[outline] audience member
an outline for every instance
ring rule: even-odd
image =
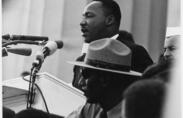
[[[159,61],[156,63],[148,67],[144,72],[142,76],[144,78],[150,78],[154,76],[163,76],[159,78],[163,79],[165,82],[169,82],[169,81],[171,74],[172,66],[174,65],[174,61],[178,59],[177,54],[179,51],[178,51],[180,47],[179,45],[180,39],[180,35],[173,35],[166,37],[164,45],[164,52],[160,57]]]
[[[177,54],[180,47],[179,44],[180,46],[180,35],[173,35],[166,37],[164,44],[164,51],[163,55],[165,59],[172,59],[170,60],[174,59],[172,60],[176,59],[176,58],[178,54]]]
[[[141,46],[134,43],[133,36],[129,33],[125,31],[119,31],[119,28],[121,20],[121,13],[119,5],[114,1],[112,0],[94,0],[88,4],[84,9],[83,14],[83,19],[80,24],[82,33],[82,35],[84,38],[84,44],[82,52],[82,56],[78,57],[76,61],[84,61],[86,55],[88,44],[96,40],[99,40],[103,38],[109,38],[120,41],[129,47],[132,51],[132,62],[131,69],[135,71],[142,72],[150,65],[154,63],[153,62],[144,47]],[[81,69],[79,66],[75,66],[73,70],[74,70],[74,78],[72,84],[77,88],[81,90],[82,90],[82,82]]]
[[[127,88],[124,93],[124,98],[122,104],[122,118],[161,118],[164,104],[164,100],[166,92],[166,84],[163,82],[157,79],[151,79],[149,80],[141,80],[134,83]]]
[[[141,75],[140,73],[131,70],[131,50],[124,44],[117,40],[110,39],[108,38],[104,38],[106,39],[102,39],[95,41],[91,42],[89,46],[88,51],[86,54],[85,61],[83,62],[75,61],[77,62],[69,62],[71,63],[78,66],[82,67],[82,74],[85,84],[82,89],[84,90],[84,95],[85,95],[87,99],[87,103],[82,107],[71,113],[67,118],[103,118],[102,113],[105,117],[112,118],[119,118],[121,115],[121,108],[122,94],[125,89],[133,82],[139,79]]]

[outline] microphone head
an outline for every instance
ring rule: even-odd
[[[8,34],[6,34],[2,36],[2,39],[6,39],[6,40],[10,39],[10,35]]]
[[[58,41],[48,41],[47,43],[43,48],[43,53],[47,55],[46,56],[53,54],[57,49],[61,49],[63,46],[63,42],[60,40],[56,40]],[[46,51],[48,48],[49,52]],[[49,54],[46,54],[47,53]]]
[[[8,52],[12,53],[26,56],[30,56],[32,52],[32,49],[30,48],[7,48],[7,52]]]
[[[6,40],[10,39],[10,35],[8,34],[6,34],[2,36],[2,39],[6,39]]]
[[[63,46],[63,41],[59,40],[54,41],[56,42],[58,50],[59,48],[60,50]]]
[[[54,41],[48,41],[47,43],[43,48],[43,55],[44,53],[46,57],[47,56],[53,54],[57,49],[57,43]]]

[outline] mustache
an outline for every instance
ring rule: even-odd
[[[81,30],[84,34],[84,32],[88,32],[89,30],[87,28],[83,27],[81,27]]]

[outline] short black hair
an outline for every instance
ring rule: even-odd
[[[121,20],[121,11],[119,6],[118,3],[113,0],[92,0],[94,1],[98,1],[102,2],[103,5],[106,9],[106,13],[105,11],[106,15],[110,15],[110,14],[114,15],[115,19],[119,28]]]
[[[134,83],[128,87],[125,91],[123,95],[125,102],[125,114],[127,118],[160,118],[162,114],[163,103],[165,95],[166,85],[163,81],[156,79],[157,80],[150,79],[148,80],[141,80]]]

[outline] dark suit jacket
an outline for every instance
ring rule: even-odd
[[[152,64],[153,64],[153,62],[147,51],[146,52],[145,48],[137,44],[136,44],[131,40],[130,40],[123,38],[122,34],[119,34],[119,37],[116,39],[118,40],[125,44],[130,48],[132,52],[131,69],[135,71],[140,72],[142,73],[146,68]],[[81,75],[80,71],[80,67],[78,66],[74,66],[73,72],[74,70],[74,74],[73,83],[72,81],[73,86],[81,90],[81,84],[79,83]],[[77,58],[76,60],[79,61],[84,61],[85,55],[84,53],[83,55]]]

